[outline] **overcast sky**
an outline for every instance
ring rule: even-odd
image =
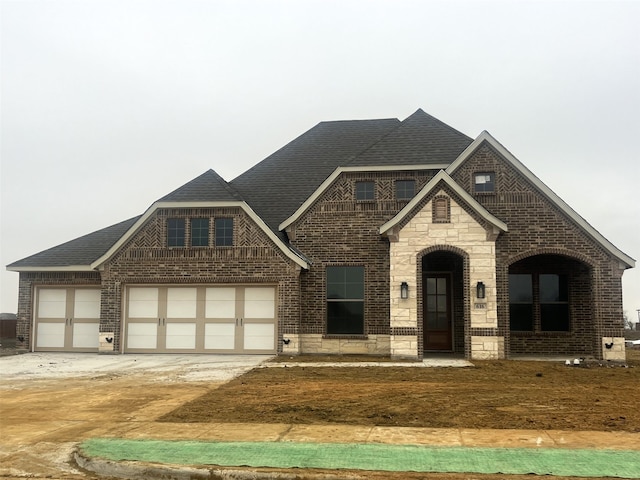
[[[612,243],[636,260],[640,257],[639,147],[640,131],[640,2],[508,2],[348,1],[251,1],[133,0],[119,1],[3,0],[1,4],[1,264],[1,312],[16,312],[18,273],[4,271],[6,264],[144,212],[154,201],[212,167],[228,181],[322,120],[406,117],[420,108],[473,138],[486,129]],[[640,268],[624,272],[624,308],[634,321],[640,308]]]

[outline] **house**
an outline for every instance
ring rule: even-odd
[[[453,352],[471,359],[513,358],[522,355],[565,355],[617,360],[625,359],[621,280],[623,272],[636,262],[609,242],[486,131],[473,140],[420,109],[404,120],[390,119],[321,122],[229,183],[211,169],[152,204],[144,214],[12,263],[6,268],[19,273],[18,333],[29,349],[39,351],[80,351],[110,353],[150,352],[199,353],[370,354],[419,359],[437,352]]]

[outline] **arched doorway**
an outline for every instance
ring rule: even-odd
[[[421,304],[418,309],[419,317],[419,323],[422,328],[422,351],[426,354],[436,352],[448,352],[465,353],[465,314],[464,281],[466,266],[465,255],[447,250],[437,250],[426,253],[421,260]]]

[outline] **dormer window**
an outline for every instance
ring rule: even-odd
[[[370,201],[375,200],[375,183],[371,181],[359,181],[355,183],[355,192],[356,200],[361,201]]]
[[[481,172],[474,174],[474,189],[475,193],[495,193],[495,172]]]

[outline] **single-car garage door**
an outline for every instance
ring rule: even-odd
[[[100,299],[101,292],[100,288],[80,288],[70,287],[66,288],[46,287],[39,287],[37,291],[37,298],[35,308],[35,330],[34,351],[60,351],[97,352],[99,345]]]
[[[276,288],[272,286],[132,286],[127,289],[125,320],[125,351],[131,353],[157,352],[170,353],[243,353],[270,354],[276,352]]]

